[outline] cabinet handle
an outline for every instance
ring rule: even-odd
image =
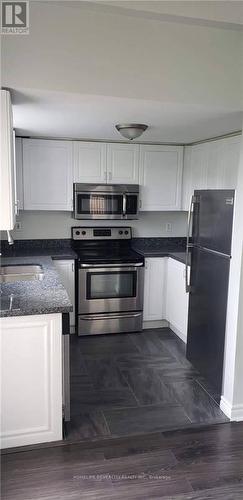
[[[142,200],[140,198],[139,203],[139,207],[141,210],[142,206]]]
[[[108,176],[110,182],[112,179],[112,173],[113,172],[109,171],[109,178]]]
[[[72,272],[74,272],[74,263],[72,263]]]

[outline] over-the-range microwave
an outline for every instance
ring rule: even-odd
[[[138,218],[139,202],[139,185],[132,184],[128,185],[88,184],[84,183],[74,183],[74,209],[73,214],[75,219],[118,219],[122,220]]]

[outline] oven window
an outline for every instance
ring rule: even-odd
[[[101,195],[103,194],[83,194],[81,193],[77,195],[77,204],[78,214],[92,214],[96,215],[103,214],[111,215],[122,214],[122,210],[123,198],[120,194],[115,195],[109,194]]]
[[[136,271],[132,271],[128,272],[118,271],[114,272],[89,272],[87,275],[87,299],[100,299],[136,297],[137,275]]]

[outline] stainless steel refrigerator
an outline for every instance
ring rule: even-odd
[[[229,273],[231,254],[231,247],[234,201],[234,190],[197,190],[192,198],[188,219],[187,257],[191,256],[191,266],[190,279],[187,266],[187,290],[190,294],[189,299],[188,333],[187,342],[187,358],[207,380],[217,394],[221,394],[224,354],[224,347]],[[192,223],[192,235],[190,239],[190,227]]]

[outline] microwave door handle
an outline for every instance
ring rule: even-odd
[[[125,216],[126,216],[126,201],[127,201],[126,199],[126,195],[127,194],[123,193],[123,202],[122,215]]]

